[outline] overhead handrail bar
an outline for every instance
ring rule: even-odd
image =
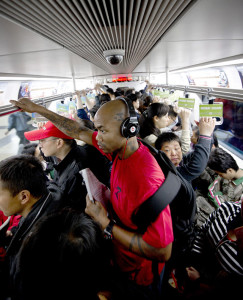
[[[161,87],[165,89],[172,90],[179,90],[198,94],[205,95],[209,97],[221,98],[224,99],[236,101],[243,102],[243,89],[237,89],[219,88],[207,87],[193,86],[173,85],[160,84],[156,85],[152,85],[155,87]]]
[[[44,105],[47,103],[59,100],[63,100],[63,99],[68,97],[72,97],[75,93],[69,92],[71,93],[65,93],[52,96],[45,97],[34,99],[30,99],[35,103],[40,105]],[[0,106],[0,117],[14,112],[19,110],[21,110],[10,104],[8,105]]]
[[[161,87],[170,90],[178,90],[204,95],[211,97],[219,98],[236,101],[241,102],[243,102],[243,89],[238,89],[218,88],[206,87],[194,86],[172,85],[161,84],[153,85],[155,87]],[[45,97],[34,99],[32,99],[33,102],[40,105],[43,105],[47,103],[59,100],[63,100],[63,99],[68,97],[72,97],[75,93],[69,92],[70,93],[65,93],[52,96]],[[10,113],[12,113],[18,110],[16,107],[9,104],[10,105],[0,106],[0,117]]]

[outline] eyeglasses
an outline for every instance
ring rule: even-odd
[[[39,144],[43,144],[50,141],[59,139],[57,138],[52,138],[54,139],[45,140],[47,139],[39,140]]]

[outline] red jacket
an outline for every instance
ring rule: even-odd
[[[10,218],[9,223],[7,225],[7,230],[11,230],[13,227],[17,226],[21,218],[21,215],[12,215]],[[8,217],[4,215],[2,211],[0,211],[0,227],[8,218]],[[0,261],[2,261],[4,259],[5,255],[6,251],[5,253],[5,249],[2,245],[0,248]]]

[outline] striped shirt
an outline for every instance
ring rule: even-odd
[[[211,213],[208,219],[202,226],[198,235],[195,240],[193,245],[192,252],[199,254],[203,254],[205,249],[211,244],[212,249],[212,253],[214,253],[219,263],[223,269],[229,273],[234,274],[243,275],[243,265],[239,263],[238,252],[238,247],[236,242],[229,240],[227,237],[228,230],[233,229],[237,227],[242,226],[241,211],[241,202],[225,202],[215,211]]]

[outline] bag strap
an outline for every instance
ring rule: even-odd
[[[169,170],[174,173],[177,174],[177,172],[176,168],[169,158],[167,156],[162,150],[158,150],[154,147],[148,143],[143,140],[144,139],[137,138],[141,143],[149,149],[150,153],[154,156],[158,163],[160,165],[160,161],[162,162],[163,159],[163,164],[164,168],[168,168],[168,170],[163,170],[162,166],[159,167],[161,167],[162,171],[165,173]]]
[[[181,187],[181,181],[179,177],[170,171],[169,171],[167,176],[165,180],[158,190],[149,198],[139,206],[137,212],[132,215],[132,220],[138,227],[144,233],[149,224],[155,221],[158,216],[165,208],[168,205],[174,200],[178,193]]]

